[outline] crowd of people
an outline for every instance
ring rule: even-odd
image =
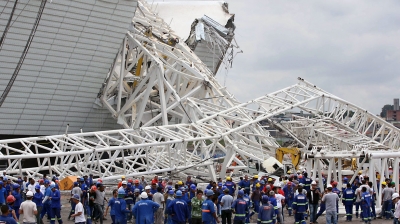
[[[143,175],[140,179],[122,179],[112,191],[112,197],[106,197],[105,187],[100,179],[94,180],[92,175],[80,177],[73,184],[70,198],[71,210],[67,219],[79,224],[103,222],[109,215],[113,224],[124,224],[129,223],[147,224],[151,223],[162,224],[203,224],[226,223],[231,224],[260,223],[285,223],[285,215],[294,216],[295,224],[304,224],[309,219],[310,224],[315,224],[320,216],[326,211],[326,223],[337,224],[339,202],[344,205],[346,213],[346,221],[352,222],[354,209],[356,217],[367,224],[377,217],[375,209],[376,192],[382,191],[382,208],[381,217],[387,219],[394,219],[394,223],[398,223],[400,212],[400,196],[395,190],[395,184],[388,178],[376,190],[367,177],[360,173],[351,184],[346,176],[342,179],[343,186],[339,187],[337,181],[333,180],[328,182],[323,174],[314,180],[308,176],[307,172],[298,172],[294,174],[289,174],[276,179],[266,176],[260,177],[256,175],[250,178],[246,175],[235,181],[229,176],[224,180],[211,181],[202,189],[188,176],[186,181],[174,181],[156,176],[148,182]],[[4,172],[0,179],[0,196],[1,212],[0,221],[9,224],[15,224],[21,222],[28,224],[36,223],[41,224],[46,217],[51,224],[63,223],[61,215],[61,197],[57,177],[48,178],[44,177],[38,180],[26,177],[20,178],[10,178]],[[321,190],[319,186],[325,186]]]

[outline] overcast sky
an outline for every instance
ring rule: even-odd
[[[238,54],[233,63],[233,67],[229,72],[226,79],[226,86],[237,98],[243,102],[297,83],[297,77],[301,77],[318,86],[340,97],[376,114],[380,113],[383,104],[393,104],[393,98],[400,98],[400,1],[303,1],[227,0],[231,14],[235,12],[236,39],[244,54]],[[223,83],[225,75],[220,73],[217,78]]]

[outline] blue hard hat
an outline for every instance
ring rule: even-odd
[[[190,189],[195,190],[196,190],[196,185],[195,184],[191,184],[190,187]]]
[[[243,196],[244,195],[244,191],[243,190],[239,190],[238,193],[239,196]]]
[[[209,189],[205,189],[204,192],[205,196],[207,194],[208,190]]]
[[[261,179],[260,184],[264,185],[266,183],[264,182],[266,181],[262,180]]]
[[[128,182],[127,185],[128,186],[132,186],[132,183]]]
[[[269,197],[267,195],[263,195],[262,198],[262,202],[265,203],[269,201]]]
[[[4,182],[3,184],[3,181],[0,181],[0,185],[3,186]]]
[[[84,178],[80,178],[81,183],[83,180],[84,182]]]
[[[14,189],[20,188],[20,185],[19,184],[16,184],[12,185]]]
[[[178,197],[181,197],[182,195],[182,193],[179,189],[176,193],[177,198]]]
[[[51,184],[50,186],[50,190],[51,189],[55,188],[55,184]]]
[[[35,189],[40,189],[40,185],[35,185]]]
[[[168,190],[172,190],[172,186],[168,186],[167,188]]]
[[[173,195],[174,193],[174,191],[173,190],[169,190],[168,193],[169,195]]]
[[[187,190],[183,187],[179,188],[180,191],[185,192]]]
[[[140,189],[139,188],[135,188],[134,191],[134,193],[140,193]]]
[[[121,189],[118,189],[118,194],[121,195],[125,195],[126,193],[124,189],[123,188],[119,188]]]
[[[223,190],[227,189],[227,187],[225,186],[223,186],[222,189]]]
[[[8,180],[7,177],[3,177],[3,180],[6,181]]]
[[[206,196],[210,196],[214,195],[214,192],[212,190],[208,190],[206,194]]]
[[[22,179],[18,178],[17,181],[18,182],[22,182]]]
[[[348,179],[349,178],[345,177],[342,179],[347,181]]]
[[[44,184],[49,184],[50,183],[49,180],[46,179],[44,182]]]
[[[74,186],[78,186],[78,182],[74,182],[74,184],[73,182]]]

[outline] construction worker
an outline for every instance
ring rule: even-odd
[[[338,184],[335,180],[332,184],[332,192],[337,194],[339,198],[340,201],[341,195],[341,191],[337,188],[337,184]],[[339,213],[338,204],[340,203],[336,203],[336,209],[338,215]]]
[[[114,205],[116,200],[117,200],[118,196],[118,190],[116,189],[114,189],[112,193],[112,197],[113,196],[108,202],[108,204],[105,212],[104,213],[104,219],[107,215],[110,208],[110,214],[112,222],[112,224],[115,224],[115,209]]]
[[[393,205],[394,204],[395,204],[394,221],[394,222],[392,223],[397,224],[399,223],[400,215],[400,199],[399,201],[400,195],[398,193],[394,193],[392,196]]]
[[[13,195],[9,195],[6,199],[7,205],[9,209],[9,217],[14,218],[18,223],[19,221],[19,219],[17,217],[15,212],[13,208],[14,203],[16,199],[15,198]]]
[[[230,195],[229,194],[229,190],[227,187],[224,191],[224,196],[223,196],[220,201],[221,209],[222,216],[221,214],[222,220],[222,224],[227,224],[225,223],[231,224],[232,211],[231,208],[234,198]]]
[[[345,207],[346,215],[346,222],[348,222],[352,221],[352,211],[355,199],[355,194],[351,187],[351,184],[347,183],[347,187],[343,192],[343,197],[342,202]]]
[[[250,197],[253,203],[254,207],[254,211],[257,212],[258,212],[260,204],[261,196],[262,196],[261,194],[260,187],[260,183],[257,183],[256,186],[255,190],[252,192],[251,197]]]
[[[189,210],[186,201],[182,199],[182,191],[178,190],[176,193],[176,199],[170,202],[167,209],[168,209],[168,213],[171,217],[172,224],[179,224],[186,223],[188,220],[190,211]]]
[[[244,194],[244,192],[243,190],[239,190],[238,192],[237,199],[233,201],[232,207],[233,211],[235,214],[234,220],[234,224],[245,224],[246,215],[249,213],[249,207],[247,203],[243,198]],[[257,212],[259,211],[258,209]]]
[[[236,188],[236,184],[232,182],[232,178],[229,176],[227,177],[226,178],[226,182],[224,186],[225,186],[229,189],[229,193],[231,196],[235,196],[234,195]]]
[[[166,199],[166,203],[164,204],[166,204],[165,215],[165,219],[164,223],[169,224],[173,223],[172,222],[171,216],[172,215],[168,214],[168,208],[171,202],[175,200],[174,195],[175,194],[174,189],[173,191],[172,189],[167,192],[168,195]]]
[[[294,198],[294,194],[295,190],[293,185],[292,187],[292,182],[289,181],[283,188],[284,194],[285,194],[285,198],[287,203],[287,207],[289,216],[293,215],[292,214],[292,205]]]
[[[262,198],[262,204],[260,208],[259,207],[257,223],[259,224],[266,223],[270,223],[274,224],[274,218],[275,212],[273,207],[274,206],[269,203],[269,199],[267,195],[263,195]]]
[[[15,201],[13,207],[13,208],[18,219],[19,219],[19,210],[22,200],[22,196],[20,192],[20,185],[18,184],[13,184],[13,189],[12,194],[16,200]]]
[[[134,206],[132,210],[132,213],[136,220],[136,224],[153,224],[154,222],[154,217],[155,213],[158,209],[160,206],[159,204],[150,200],[148,200],[148,196],[146,192],[142,192],[141,195],[141,201],[137,202]]]
[[[214,221],[218,223],[220,222],[218,219],[214,205],[213,200],[212,202],[212,197],[214,194],[212,190],[207,190],[206,195],[207,199],[203,202],[201,209],[202,207],[202,218],[203,224],[213,224],[214,222]]]
[[[376,219],[375,201],[376,197],[376,193],[373,187],[373,186],[372,182],[368,182],[368,186],[370,187],[371,197],[372,197],[371,204],[372,202],[371,209],[371,217],[374,219]]]
[[[256,187],[256,184],[260,182],[258,179],[258,175],[254,175],[253,178],[253,182],[252,191],[254,191]]]
[[[359,211],[361,199],[361,194],[360,183],[356,183],[357,189],[356,187],[355,194],[355,207],[356,213],[355,211],[356,217],[357,219],[359,216]],[[383,205],[382,208],[383,210]]]
[[[308,210],[308,203],[306,195],[303,194],[302,189],[303,191],[302,186],[299,186],[298,188],[299,194],[294,197],[293,204],[292,204],[294,216],[295,216],[295,223],[298,224],[306,224],[305,217],[306,214]]]
[[[127,222],[127,218],[126,214],[131,212],[131,211],[127,209],[126,203],[124,199],[126,193],[124,189],[120,188],[118,190],[118,199],[114,201],[115,220],[115,224],[126,224]]]
[[[74,218],[76,224],[79,224],[86,223],[85,215],[84,210],[83,204],[80,201],[80,195],[76,194],[72,196],[70,200],[73,200],[76,206],[75,207],[74,214],[73,214],[70,216]]]
[[[50,188],[52,192],[50,199],[51,201],[51,206],[50,204],[51,210],[51,219],[50,223],[53,224],[55,224],[55,220],[57,219],[59,224],[61,224],[63,223],[61,215],[61,196],[59,190],[56,189],[55,184],[52,184],[51,183]]]
[[[369,191],[368,192],[366,187],[362,187],[361,199],[361,203],[362,214],[361,216],[364,223],[370,223],[371,221],[371,212],[370,208],[372,204],[371,201],[373,200]]]
[[[1,211],[2,215],[0,217],[0,221],[1,223],[12,224],[17,224],[17,221],[8,215],[10,215],[10,213],[9,206],[5,205],[2,205],[1,207]]]
[[[383,203],[382,210],[382,217],[385,217],[385,219],[390,219],[391,217],[392,200],[391,199],[394,192],[394,189],[390,187],[390,183],[389,186],[384,188],[383,187],[382,194],[382,199]],[[385,186],[386,186],[386,182],[383,182],[382,185]]]
[[[245,175],[243,180],[238,183],[240,184],[238,184],[245,193],[245,194],[250,195],[250,180],[248,180],[248,175]]]
[[[278,212],[278,208],[277,201],[275,197],[275,193],[274,191],[270,191],[269,194],[269,203],[273,206],[274,210],[273,222],[276,223]],[[266,196],[268,196],[267,194]]]

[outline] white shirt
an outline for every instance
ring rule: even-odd
[[[277,202],[277,206],[278,208],[282,208],[282,202],[280,202],[286,198],[282,195],[280,194],[275,194],[275,197]]]
[[[34,213],[34,211],[37,211],[37,208],[35,203],[31,200],[27,200],[23,202],[22,202],[19,209],[22,210],[23,210],[23,222],[36,223],[36,217]]]
[[[400,218],[400,199],[395,205],[395,209],[394,216],[396,218]]]
[[[160,208],[163,208],[163,202],[165,201],[164,199],[164,195],[159,192],[158,192],[154,194],[153,197],[153,201],[160,205]]]
[[[86,222],[84,214],[84,211],[83,206],[81,202],[77,203],[79,204],[76,204],[75,210],[75,214],[76,214],[80,212],[82,212],[81,215],[77,216],[75,216],[75,223]]]
[[[29,184],[27,188],[28,191],[33,191],[31,192],[35,193],[35,185]]]
[[[40,191],[44,196],[46,188],[44,185],[40,185]]]

